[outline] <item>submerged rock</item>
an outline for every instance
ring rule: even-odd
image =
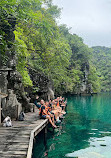
[[[107,146],[104,144],[100,144],[100,146]]]

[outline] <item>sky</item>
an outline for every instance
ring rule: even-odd
[[[91,47],[92,46],[104,46],[111,47],[111,0],[53,0],[53,4],[55,4],[59,6],[59,8],[62,8],[60,19],[57,20],[59,24],[65,24],[69,27],[71,27],[71,31],[69,32],[76,34],[81,37],[83,38],[85,44],[86,44]]]

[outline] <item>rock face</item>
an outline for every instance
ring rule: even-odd
[[[19,80],[20,78],[17,79],[17,77],[16,79],[17,81],[15,82],[14,78],[15,79],[13,74],[16,74],[16,71],[8,69],[1,69],[0,72],[0,91],[3,93],[8,94],[8,97],[6,98],[1,99],[2,107],[2,117],[5,118],[6,116],[10,116],[12,118],[17,118],[17,117],[21,111],[22,109],[22,107],[20,103],[18,102],[16,94],[17,88],[18,90],[17,84],[18,80],[20,82],[19,88],[21,88],[22,87],[22,83]],[[19,75],[20,77],[20,74]],[[21,87],[20,86],[21,84]]]
[[[76,87],[74,93],[76,94],[83,95],[87,95],[88,93],[88,95],[93,93],[92,89],[92,85],[89,83],[88,82],[89,68],[89,64],[88,63],[84,63],[81,68],[81,70],[83,73],[83,78],[82,76],[80,85],[76,85],[78,86]]]
[[[54,91],[50,88],[48,86],[48,100],[55,98],[54,97]]]
[[[18,118],[19,115],[22,110],[22,106],[21,105],[18,101],[16,95],[15,95],[13,90],[9,89],[11,90],[8,90],[8,96],[6,100],[6,104],[4,106],[2,111],[3,117],[10,116],[12,118]]]
[[[30,99],[27,97],[25,93],[26,93],[24,89],[24,87],[22,83],[22,78],[19,72],[17,71],[12,71],[8,77],[8,87],[7,85],[8,89],[13,89],[15,94],[16,94],[18,100],[21,104],[22,105],[22,109],[24,112],[28,112],[31,111],[32,107],[32,104],[30,103]]]
[[[14,90],[14,86],[11,86],[15,83],[11,84],[11,78],[13,78],[13,76],[12,74],[17,71],[15,71],[16,63],[16,59],[15,52],[13,44],[15,39],[15,36],[13,32],[15,28],[16,20],[13,16],[9,15],[11,16],[4,15],[4,19],[8,22],[6,23],[5,24],[4,20],[2,20],[0,26],[1,24],[1,31],[5,33],[4,38],[4,39],[6,42],[6,46],[5,46],[7,49],[4,48],[4,54],[0,53],[0,89],[1,93],[3,93],[8,94],[8,98],[1,99],[2,112],[2,116],[3,118],[7,116],[8,115],[13,118],[16,118],[19,112],[21,111],[22,107],[20,103],[18,101],[15,92],[13,90]],[[8,89],[12,89],[12,90],[8,91]]]
[[[92,85],[88,83],[89,67],[89,64],[88,63],[84,63],[82,66],[82,70],[84,74],[83,77],[81,84],[80,91],[81,94],[88,94],[92,93],[92,87],[91,89]]]
[[[30,68],[29,69],[29,73],[31,78],[33,82],[34,87],[24,88],[23,84],[22,83],[22,78],[20,74],[16,70],[7,68],[2,68],[2,70],[0,72],[0,88],[2,93],[4,93],[8,94],[8,98],[6,98],[2,99],[2,115],[4,119],[7,115],[11,117],[12,118],[17,118],[21,111],[27,112],[32,111],[33,107],[33,105],[34,104],[30,103],[30,99],[29,96],[32,98],[36,97],[35,96],[35,94],[39,94],[40,97],[46,100],[49,99],[53,99],[54,97],[54,93],[52,89],[52,84],[45,75],[42,74]],[[35,91],[34,93],[34,88],[35,88],[38,87],[38,91]],[[26,95],[26,91],[27,93],[29,95]],[[33,102],[33,98],[31,101]]]
[[[8,72],[6,71],[0,71],[0,88],[2,93],[7,93],[7,86],[8,82],[7,78]]]
[[[31,97],[32,98],[33,98],[32,94],[35,94],[37,93],[40,97],[46,100],[52,99],[54,98],[54,94],[52,82],[43,74],[39,72],[38,72],[35,70],[29,67],[28,69],[29,71],[30,76],[33,82],[34,87],[32,88],[34,89],[29,89],[25,91],[28,91]],[[37,86],[38,88],[37,90],[36,88]],[[35,89],[35,92],[34,90]],[[32,92],[33,90],[33,93]]]

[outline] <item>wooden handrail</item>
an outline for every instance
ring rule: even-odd
[[[27,155],[27,157],[25,158],[32,158],[32,157],[33,143],[35,135],[36,135],[36,131],[38,133],[37,131],[41,128],[43,129],[45,125],[46,126],[48,124],[48,120],[46,118],[41,124],[31,131],[29,145]]]

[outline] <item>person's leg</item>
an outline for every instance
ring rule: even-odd
[[[51,115],[52,121],[54,124],[54,115]]]
[[[61,112],[63,115],[67,113],[64,111]]]
[[[46,117],[54,128],[56,128],[56,126],[52,121],[50,116],[48,115],[46,115]]]
[[[50,111],[48,114],[51,118],[51,119],[54,124],[54,114],[50,114],[52,113]]]
[[[60,105],[62,106],[62,110],[65,111],[66,105],[64,104]]]
[[[59,118],[60,112],[59,114],[58,110],[53,110],[53,112],[55,116],[56,121],[58,122],[59,121],[60,122]]]
[[[57,114],[56,110],[52,110],[53,114],[54,112],[55,119],[57,119]]]
[[[58,107],[57,110],[59,114],[59,116],[62,112],[62,108],[60,107]]]
[[[63,109],[65,111],[66,106],[64,106]]]
[[[58,114],[58,117],[60,117],[62,113],[62,111],[61,110],[57,110]]]

